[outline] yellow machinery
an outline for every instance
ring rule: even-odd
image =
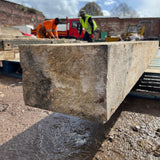
[[[106,35],[106,42],[112,42],[117,41],[121,41],[120,37],[116,36],[107,37]]]
[[[144,26],[138,25],[130,25],[129,24],[127,33],[124,33],[120,36],[110,36],[112,37],[106,36],[106,42],[121,41],[128,41],[137,40],[141,40],[143,39],[143,35],[145,30],[145,26],[143,25]]]
[[[121,36],[122,40],[126,41],[135,40],[142,40],[143,39],[143,35],[145,30],[145,26],[143,25],[144,26],[138,25],[130,25],[129,24],[127,33],[122,34]]]

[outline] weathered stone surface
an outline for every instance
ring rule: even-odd
[[[14,51],[5,51],[3,52],[4,56],[4,59],[9,60],[15,59],[15,55]],[[1,50],[1,52],[2,52],[2,51]]]
[[[22,36],[21,31],[20,33],[19,29],[11,27],[3,26],[0,25],[0,37],[7,36],[12,36],[10,37],[15,36],[15,37],[18,36]]]
[[[104,123],[108,120],[124,99],[134,85],[147,67],[149,63],[157,53],[158,47],[158,42],[154,41],[137,41],[135,42],[122,42],[75,44],[63,44],[41,45],[24,45],[20,46],[20,59],[23,72],[23,79],[24,97],[25,103],[31,106],[76,116],[98,122]]]
[[[19,58],[19,50],[18,46],[24,44],[48,44],[71,43],[79,43],[79,41],[75,39],[55,39],[57,40],[51,39],[42,39],[32,38],[22,37],[20,38],[3,38],[1,39],[0,37],[0,60],[8,60],[13,61],[17,61],[21,60]],[[84,41],[81,41],[81,43],[84,43]]]

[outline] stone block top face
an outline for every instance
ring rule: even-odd
[[[146,68],[149,62],[156,54],[156,48],[158,51],[158,42],[153,41],[147,42],[137,41],[135,42],[126,42],[94,43],[50,44],[20,45],[20,59],[23,72],[23,77],[24,99],[26,104],[31,106],[45,109],[79,117],[101,123],[105,123],[111,116],[140,77]]]

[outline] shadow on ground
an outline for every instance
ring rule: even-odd
[[[123,111],[127,111],[132,112],[145,114],[157,117],[160,117],[160,100],[156,99],[152,99],[137,97],[131,96],[127,96],[126,98],[121,105]]]
[[[0,83],[4,85],[12,87],[21,86],[22,84],[22,79],[20,78],[16,78],[11,76],[7,76],[0,73]]]
[[[118,120],[120,118],[123,111],[147,114],[154,116],[160,117],[160,111],[159,109],[160,105],[159,101],[152,100],[148,99],[137,98],[128,96],[123,102],[108,122],[104,125],[97,124],[89,121],[83,120],[79,118],[57,113],[53,113],[48,116],[32,126],[23,132],[12,138],[12,139],[0,146],[0,159],[5,160],[66,160],[92,160],[105,140],[106,135],[107,135]],[[18,84],[14,86],[19,86],[20,79],[12,79],[9,83],[5,82],[5,79],[1,82],[7,85]]]
[[[109,132],[112,127],[120,114],[120,110],[117,110],[116,112],[108,122],[107,124],[103,125],[94,123],[90,121],[80,119],[80,118],[69,116],[63,114],[57,113],[53,113],[48,116],[13,138],[7,142],[0,146],[0,159],[9,160],[56,160],[92,160],[94,156],[97,152],[103,142],[105,138],[106,133]]]
[[[72,160],[85,160],[92,159],[96,151],[100,145],[102,140],[104,136],[104,126],[96,124],[89,121],[83,120],[75,117],[67,116],[62,114],[56,113],[52,113],[47,117],[34,125],[20,134],[10,140],[1,146],[0,147],[0,159],[7,160],[19,160],[17,159],[24,160],[65,160],[63,159]]]

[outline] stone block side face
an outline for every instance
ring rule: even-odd
[[[134,42],[120,43],[117,45],[110,45],[108,51],[108,63],[107,84],[106,93],[107,107],[107,119],[109,119],[127,95],[138,80],[148,66],[148,65],[152,59],[156,56],[158,49],[158,42],[154,41],[149,41],[143,42],[145,41],[141,41],[137,42]]]
[[[0,51],[0,61],[4,59],[4,56],[3,51]]]
[[[106,101],[106,94],[107,62],[107,45],[71,45],[64,45],[59,46],[55,45],[40,45],[36,46],[20,46],[20,58],[21,64],[23,71],[23,81],[24,95],[25,103],[32,106],[66,114],[76,116],[98,122],[102,123],[107,120]]]
[[[9,51],[0,51],[0,61],[4,60],[13,61],[19,61],[20,57],[19,59],[19,52],[16,50],[13,50]]]

